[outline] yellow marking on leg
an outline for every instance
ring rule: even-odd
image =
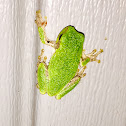
[[[81,70],[78,74],[78,76],[82,77],[81,78],[85,76],[86,76],[86,72],[85,74],[84,72],[87,67],[85,66],[83,66]]]
[[[46,62],[47,58],[47,56],[45,56],[43,61]]]
[[[37,82],[36,87],[39,89],[40,88]]]

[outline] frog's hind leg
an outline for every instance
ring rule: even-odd
[[[86,66],[85,66],[79,71],[77,71],[77,73],[73,79],[59,92],[56,96],[56,99],[60,99],[65,95],[71,91],[71,90],[75,88],[81,79],[83,77],[87,74],[83,72],[85,71],[84,70],[86,69]]]
[[[36,12],[36,18],[35,22],[37,25],[40,38],[42,43],[53,47],[53,48],[57,48],[58,44],[57,46],[56,42],[49,39],[48,38],[45,31],[45,28],[47,24],[47,18],[46,16],[44,21],[42,18],[41,11],[39,10],[37,11]]]
[[[39,88],[41,94],[45,94],[46,92],[46,86],[48,82],[48,67],[46,63],[46,61],[47,57],[43,57],[44,49],[41,50],[41,54],[38,58],[38,59],[37,68],[38,66],[37,75],[37,79],[38,81],[37,88]]]

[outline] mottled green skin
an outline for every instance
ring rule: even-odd
[[[79,83],[80,79],[79,77],[74,83],[73,81],[71,85],[67,85],[74,77],[77,71],[81,56],[82,56],[83,45],[85,36],[84,35],[83,33],[79,32],[72,26],[67,26],[61,31],[57,38],[56,43],[60,44],[59,45],[59,47],[55,52],[51,58],[48,67],[48,77],[46,76],[45,67],[44,63],[40,63],[38,67],[38,73],[37,71],[39,89],[41,94],[45,94],[47,92],[49,96],[56,96],[57,99],[59,99],[69,92]],[[45,42],[43,29],[39,27],[38,29],[39,31],[40,38],[43,44]],[[85,62],[84,64],[86,64]]]
[[[84,34],[77,31],[76,30],[73,26],[67,26],[62,30],[58,36],[56,43],[60,42],[60,46],[59,47],[53,55],[50,60],[48,69],[49,77],[49,82],[47,85],[47,91],[48,95],[53,96],[58,94],[64,87],[66,85],[70,82],[75,75],[77,71],[81,56],[82,56],[83,45],[84,39]],[[60,36],[60,41],[59,39]]]
[[[45,44],[45,42],[44,31],[42,27],[38,27],[38,30],[40,38],[42,43]]]
[[[46,74],[45,65],[42,63],[40,63],[38,67],[37,76],[39,87],[40,92],[41,94],[45,94],[46,92],[46,88],[48,81],[48,77],[47,79]]]

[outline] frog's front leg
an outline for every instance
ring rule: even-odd
[[[60,99],[65,95],[70,92],[70,91],[76,87],[80,80],[80,79],[86,75],[86,73],[84,73],[84,72],[86,68],[86,66],[82,67],[82,69],[78,71],[77,72],[75,76],[63,89],[56,95],[56,99]]]
[[[56,49],[58,45],[55,41],[49,40],[46,34],[45,29],[45,28],[47,24],[47,18],[46,16],[44,21],[42,18],[41,11],[39,10],[37,11],[36,12],[36,18],[35,22],[37,25],[40,38],[42,43],[53,47]]]
[[[37,77],[38,81],[37,88],[39,88],[41,94],[45,94],[47,92],[46,89],[48,81],[48,67],[46,63],[46,61],[47,57],[45,57],[47,56],[43,57],[44,49],[41,50],[41,54],[38,58],[37,68],[38,67],[37,73]]]
[[[99,49],[101,50],[97,52],[97,50],[95,48],[91,53],[87,54],[85,54],[85,50],[83,50],[82,54],[81,63],[80,61],[81,65],[82,66],[84,66],[89,62],[97,61],[95,62],[100,63],[100,60],[97,59],[97,56],[103,52],[103,49]]]

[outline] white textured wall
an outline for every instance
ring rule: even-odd
[[[126,0],[0,0],[0,126],[126,126],[126,53]],[[43,16],[48,16],[48,24],[46,28],[47,34],[49,38],[55,40],[58,34],[63,27],[70,24],[75,26],[79,30],[85,33],[86,37],[84,47],[89,52],[95,48],[98,49],[103,48],[105,52],[98,57],[101,59],[101,64],[94,63],[88,64],[86,72],[87,76],[81,80],[80,84],[77,87],[61,100],[57,101],[54,97],[50,97],[46,95],[40,95],[40,94],[36,87],[36,68],[37,58],[41,48],[45,48],[47,51],[46,55],[50,57],[51,53],[50,48],[41,43],[38,36],[37,28],[34,22],[35,18],[35,11],[41,8]],[[106,36],[108,40],[104,40]]]

